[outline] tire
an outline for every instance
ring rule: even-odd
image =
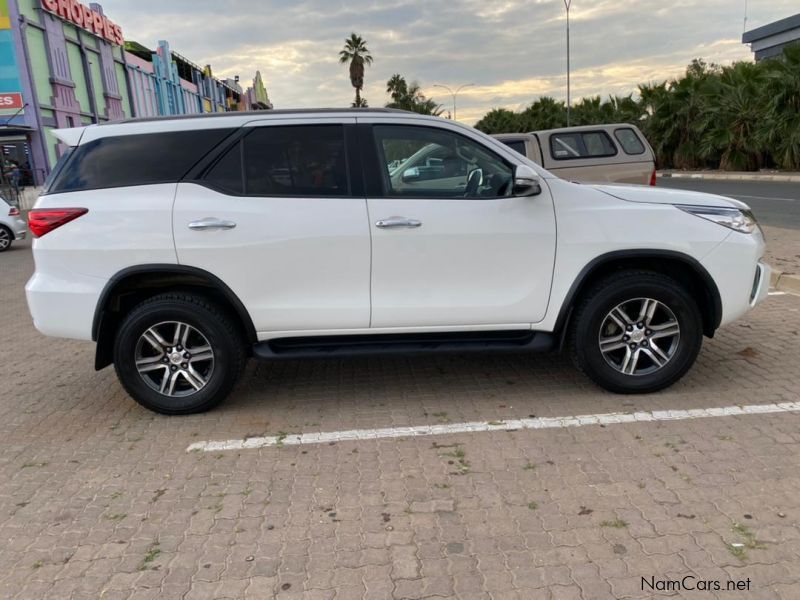
[[[9,249],[15,239],[15,236],[11,230],[4,226],[0,224],[0,252],[3,252]]]
[[[696,303],[684,287],[672,278],[655,272],[632,270],[617,273],[599,281],[579,301],[571,326],[569,345],[571,357],[577,368],[601,387],[612,392],[626,394],[652,393],[670,386],[681,378],[693,366],[702,345],[703,331],[702,318]],[[641,318],[642,310],[652,311]]]
[[[135,307],[122,321],[114,341],[114,362],[117,375],[127,393],[142,406],[159,413],[171,415],[193,414],[208,411],[223,401],[232,390],[246,363],[246,352],[240,329],[228,313],[204,297],[186,293],[165,293],[147,300]]]

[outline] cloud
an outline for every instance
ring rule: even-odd
[[[446,2],[363,0],[232,0],[224,3],[208,0],[137,0],[104,0],[105,13],[121,25],[126,37],[153,48],[161,38],[169,41],[172,48],[199,65],[211,64],[216,76],[240,76],[245,84],[260,69],[275,107],[349,106],[353,96],[346,67],[338,64],[337,55],[345,37],[355,30],[367,40],[376,63],[368,69],[364,95],[373,107],[386,103],[385,82],[395,72],[419,82],[427,94],[449,107],[452,99],[432,84],[477,84],[458,95],[458,119],[473,123],[492,107],[521,108],[541,95],[566,96],[565,18],[563,0],[454,0]],[[628,94],[640,83],[666,79],[680,74],[695,56],[723,64],[752,57],[747,47],[740,44],[744,8],[728,0],[672,0],[574,0],[570,14],[573,99],[586,95]],[[753,27],[796,13],[796,0],[773,0],[751,4],[748,25]]]

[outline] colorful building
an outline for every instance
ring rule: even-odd
[[[21,167],[24,185],[41,185],[63,151],[52,134],[53,129],[117,120],[128,117],[185,114],[251,109],[257,105],[244,99],[241,87],[214,78],[210,65],[202,68],[171,50],[167,41],[160,41],[154,52],[134,42],[125,42],[122,28],[106,15],[99,4],[84,4],[76,0],[0,0],[0,145],[3,169],[14,163]],[[263,86],[259,74],[255,79]]]

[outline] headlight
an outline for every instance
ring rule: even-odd
[[[733,208],[728,208],[682,205],[674,205],[678,208],[686,212],[694,215],[714,222],[718,224],[742,233],[752,233],[758,226],[757,222],[751,211]]]

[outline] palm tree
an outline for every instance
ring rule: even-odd
[[[361,91],[364,85],[364,79],[365,67],[372,64],[373,58],[370,53],[365,40],[360,36],[355,33],[351,33],[350,37],[346,39],[343,49],[339,52],[339,60],[340,64],[345,64],[349,63],[349,72],[351,84],[355,89],[355,99],[353,105],[357,107],[366,106],[366,101],[361,98]]]
[[[443,111],[442,107],[431,98],[427,98],[421,91],[420,85],[416,82],[413,82],[409,85],[404,77],[399,74],[394,74],[387,82],[387,92],[391,95],[392,101],[386,104],[386,108],[393,108],[405,110],[427,115],[440,116]]]
[[[521,124],[520,115],[510,110],[503,108],[496,108],[488,112],[481,120],[476,123],[475,127],[481,131],[488,134],[505,133],[516,133],[522,131]]]

